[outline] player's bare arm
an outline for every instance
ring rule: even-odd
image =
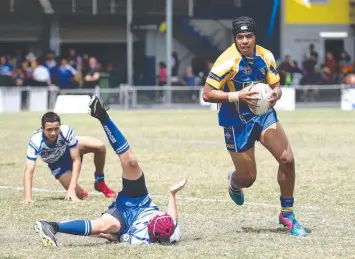
[[[70,148],[70,153],[73,163],[72,175],[70,183],[66,196],[66,200],[72,199],[74,201],[78,201],[79,199],[77,197],[75,189],[76,189],[77,183],[79,176],[81,168],[81,158],[80,156],[79,147],[77,146]]]
[[[105,239],[111,242],[118,242],[118,236],[117,234],[107,233],[101,233],[98,235],[92,235],[92,237],[101,238]]]
[[[27,159],[24,174],[24,202],[27,203],[31,203],[32,201],[32,186],[34,171],[35,171],[36,161],[33,161],[29,159]]]
[[[177,221],[178,219],[178,215],[176,201],[176,193],[181,190],[183,189],[187,182],[187,178],[186,178],[183,180],[171,187],[169,195],[168,208],[168,213],[174,221]]]
[[[240,91],[232,92],[224,92],[220,90],[216,89],[207,83],[206,83],[203,90],[203,98],[205,102],[216,103],[242,102],[243,102],[254,107],[255,105],[255,101],[259,99],[256,96],[257,92],[253,91],[250,91],[250,87],[245,88]]]
[[[205,102],[216,103],[227,103],[229,102],[228,93],[220,91],[221,90],[216,89],[207,83],[206,83],[203,89],[203,99]]]

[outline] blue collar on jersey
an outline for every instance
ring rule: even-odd
[[[253,57],[247,57],[242,54],[237,46],[236,42],[235,45],[235,46],[238,52],[239,52],[243,59],[247,60],[247,61],[249,65],[253,65],[255,62],[257,56],[256,55],[256,45],[255,45],[253,53]]]

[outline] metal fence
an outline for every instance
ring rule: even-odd
[[[19,92],[20,96],[21,110],[29,110],[30,103],[43,101],[43,97],[36,99],[39,94],[45,92],[47,100],[47,109],[52,110],[59,95],[98,95],[103,101],[107,101],[110,105],[112,109],[121,109],[125,110],[132,109],[208,109],[208,107],[201,105],[201,87],[171,86],[173,87],[163,86],[134,86],[122,85],[117,88],[103,88],[97,87],[94,89],[61,89],[55,86],[51,86],[47,88],[39,87],[0,87],[0,92],[6,93]],[[331,85],[321,86],[317,85],[311,86],[301,86],[289,87],[295,89],[296,97],[296,109],[303,108],[340,108],[341,100],[341,90],[346,87],[343,85]],[[9,101],[7,103],[2,101],[3,105],[8,105]]]

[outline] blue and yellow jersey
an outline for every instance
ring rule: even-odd
[[[271,85],[277,83],[280,79],[278,72],[276,69],[276,63],[273,55],[270,51],[257,45],[255,51],[254,58],[249,58],[245,57],[240,54],[233,43],[228,49],[221,54],[214,64],[210,72],[206,81],[212,87],[225,92],[232,92],[239,91],[252,83],[262,82]],[[218,114],[220,126],[238,126],[246,123],[258,116],[251,112],[247,104],[237,102],[235,103],[225,103],[219,104]]]

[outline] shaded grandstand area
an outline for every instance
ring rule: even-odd
[[[72,14],[103,15],[126,15],[126,0],[0,0],[0,14],[17,13],[25,13],[38,14],[42,13],[53,14]],[[133,13],[138,14],[153,15],[165,13],[165,8],[166,0],[133,0]],[[173,3],[174,14],[179,15],[188,15],[188,0],[181,0],[177,1],[175,0]]]
[[[99,0],[95,1],[89,0],[50,0],[55,13],[66,14],[74,13],[89,14],[126,14],[126,0]],[[151,1],[141,0],[133,0],[133,12],[137,14],[163,14],[165,11],[165,0],[155,0]],[[180,0],[178,1],[174,1],[174,13],[182,15],[187,15],[188,11],[188,0]]]
[[[1,0],[0,3],[0,13],[1,15],[15,13],[22,14],[26,14],[31,13],[31,15],[34,15],[43,13],[43,9],[39,1],[40,0]]]

